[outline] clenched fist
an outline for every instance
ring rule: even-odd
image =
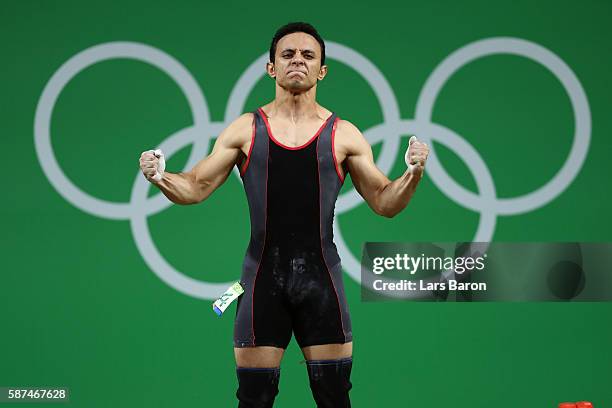
[[[410,173],[418,175],[422,175],[429,152],[429,148],[427,144],[418,141],[417,136],[412,136],[409,140],[409,145],[405,155],[405,161],[407,166]]]
[[[155,150],[150,150],[142,152],[139,163],[140,163],[140,169],[142,170],[143,174],[147,180],[157,182],[161,181],[163,175],[165,170],[165,158],[163,152],[159,149]]]

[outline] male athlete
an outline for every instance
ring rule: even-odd
[[[203,202],[225,181],[235,165],[240,171],[250,208],[251,238],[244,260],[241,281],[245,293],[238,300],[234,331],[234,348],[237,367],[239,408],[271,408],[278,391],[281,359],[293,333],[305,357],[312,392],[318,408],[335,408],[350,407],[349,395],[352,360],[352,330],[342,279],[342,269],[333,239],[334,206],[345,177],[349,173],[357,190],[376,214],[391,218],[407,206],[422,176],[429,148],[412,137],[405,158],[409,169],[393,183],[376,167],[370,146],[357,127],[316,103],[317,83],[326,77],[325,44],[315,29],[307,23],[291,23],[280,28],[273,37],[266,71],[275,81],[275,99],[253,112],[244,114],[231,123],[219,136],[210,155],[186,173],[166,173],[163,154],[160,150],[142,152],[140,166],[145,177],[154,184],[174,203],[186,205]]]

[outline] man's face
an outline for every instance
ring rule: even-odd
[[[268,63],[267,68],[269,75],[276,79],[276,82],[283,88],[291,92],[300,93],[308,90],[317,84],[317,80],[323,79],[327,72],[327,66],[321,66],[321,49],[319,44],[314,37],[308,34],[300,32],[296,32],[287,35],[281,38],[277,44],[274,64]]]

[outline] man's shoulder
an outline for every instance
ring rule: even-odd
[[[230,123],[223,131],[220,137],[225,143],[228,146],[239,147],[251,140],[254,116],[252,112],[248,112],[241,115]]]
[[[235,126],[233,127],[240,128],[251,127],[254,117],[254,113],[252,112],[247,112],[242,114],[231,123],[230,126]]]
[[[336,128],[335,140],[336,148],[340,148],[347,152],[347,154],[354,154],[365,151],[369,148],[369,144],[359,129],[351,122],[347,120],[339,119]]]
[[[352,122],[343,119],[339,119],[337,123],[336,130],[336,138],[342,143],[348,145],[362,144],[365,140],[364,136],[358,128]]]
[[[339,118],[337,124],[336,132],[342,134],[346,136],[351,136],[358,135],[361,133],[357,127],[354,124],[347,120]]]

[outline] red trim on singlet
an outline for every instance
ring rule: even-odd
[[[339,120],[339,117],[336,117],[332,128],[331,137],[332,154],[335,168],[337,174],[342,184],[343,182],[344,184],[344,176],[342,176],[337,162],[335,151],[335,135],[337,124]]]
[[[317,170],[317,175],[319,187],[319,209],[320,241],[321,255],[323,259],[329,277],[337,299],[338,308],[344,339],[346,342],[346,332],[344,328],[344,324],[342,316],[342,308],[340,304],[338,293],[335,285],[328,265],[324,254],[323,247],[322,233],[323,229],[322,220],[322,206],[321,199],[322,195],[321,192],[322,190],[320,174],[319,160],[318,149],[319,145],[317,142],[316,148]]]
[[[266,158],[266,175],[264,197],[264,236],[262,248],[256,272],[256,275],[254,279],[252,292],[251,297],[252,302],[251,309],[252,333],[252,345],[255,346],[255,340],[256,340],[254,328],[254,295],[258,274],[260,270],[265,250],[267,231],[267,209],[268,197],[267,193],[268,181],[268,173],[269,151],[269,142],[268,144],[268,154]]]
[[[250,161],[251,153],[253,149],[255,138],[256,128],[256,124],[255,126],[256,121],[255,114],[253,118],[252,129],[252,133],[251,142],[245,163],[244,163],[240,172],[240,175],[243,176],[247,168]]]
[[[258,108],[264,121],[269,135],[273,142],[279,146],[286,149],[291,150],[299,150],[305,148],[315,140],[323,130],[329,120],[333,115],[333,113],[327,118],[313,137],[309,139],[306,143],[300,146],[293,147],[285,145],[279,141],[274,137],[272,133],[271,128],[266,115],[262,108]]]

